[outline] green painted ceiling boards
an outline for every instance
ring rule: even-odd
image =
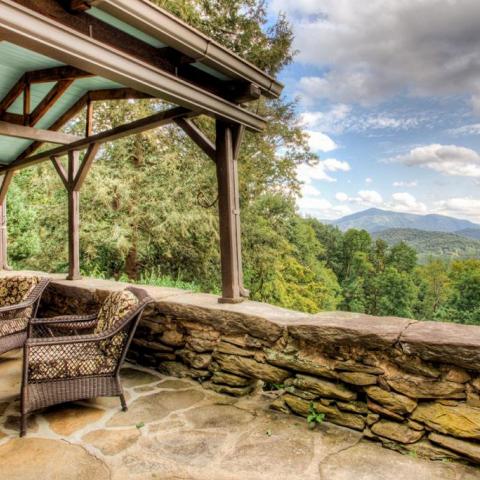
[[[0,42],[0,98],[4,97],[21,76],[26,72],[62,66],[63,64],[42,55],[7,42]],[[121,84],[99,77],[77,79],[68,89],[61,98],[41,119],[35,127],[46,129],[88,91],[123,87]],[[0,136],[0,164],[8,164],[17,158],[32,141]],[[55,83],[39,83],[31,85],[31,111],[36,107]],[[22,113],[23,106],[23,93],[7,110],[11,113]]]

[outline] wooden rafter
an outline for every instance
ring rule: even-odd
[[[6,170],[15,170],[36,164],[49,158],[64,155],[70,151],[85,149],[90,143],[97,143],[101,144],[131,135],[136,134],[162,126],[172,123],[178,118],[192,116],[198,114],[182,107],[172,108],[172,109],[160,112],[145,118],[128,123],[69,144],[69,145],[57,148],[18,160],[0,169],[0,173]]]
[[[69,79],[66,80],[61,80],[56,83],[41,101],[30,115],[28,124],[33,127],[50,109],[60,98],[75,80]]]
[[[216,149],[215,145],[200,129],[191,119],[185,118],[180,118],[175,120],[175,123],[195,142],[208,157],[214,161],[216,161]]]
[[[89,145],[87,150],[84,156],[82,163],[79,167],[77,172],[72,180],[71,187],[74,191],[79,191],[83,185],[86,178],[87,174],[91,167],[95,158],[100,147],[100,143],[94,143]]]
[[[80,78],[91,77],[91,74],[71,66],[65,66],[61,67],[56,67],[27,72],[20,77],[10,90],[0,102],[0,116],[4,114],[6,111],[23,92],[27,84],[42,83],[64,80],[73,80]]]
[[[11,88],[10,90],[0,102],[0,115],[2,115],[15,101],[22,93],[24,89],[25,85],[25,75],[23,75],[17,81]]]
[[[31,84],[38,83],[45,83],[63,80],[76,80],[76,79],[92,77],[94,75],[92,74],[77,68],[68,65],[66,66],[55,67],[27,72],[26,76]]]
[[[2,121],[0,121],[0,135],[44,142],[61,144],[64,145],[81,140],[81,137],[54,131],[34,128],[21,125],[13,124]]]
[[[249,100],[255,100],[260,96],[261,92],[257,86],[251,83],[237,80],[233,81],[223,81],[191,65],[196,59],[177,53],[171,48],[158,48],[114,27],[103,21],[83,11],[72,14],[70,9],[56,0],[15,0],[20,4],[58,21],[66,26],[116,49],[134,56],[145,62],[163,70],[199,87],[236,103],[242,103]],[[250,91],[252,96],[248,97]]]
[[[150,95],[142,93],[130,88],[120,88],[118,89],[105,89],[88,92],[88,93],[84,95],[52,124],[48,129],[52,131],[56,131],[63,127],[66,123],[76,116],[86,106],[89,99],[92,101],[103,101],[109,100],[151,98]],[[28,147],[17,157],[16,161],[19,162],[31,155],[43,145],[43,142],[37,142],[33,143]]]
[[[53,165],[64,185],[67,190],[69,189],[69,185],[68,176],[61,162],[61,158],[56,156],[52,156],[51,159]]]
[[[3,204],[6,198],[7,192],[8,194],[8,189],[13,178],[13,173],[15,172],[5,172],[5,173],[1,182],[0,191],[0,204]]]

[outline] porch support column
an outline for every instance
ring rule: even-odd
[[[243,132],[241,125],[230,124],[218,119],[216,119],[216,166],[218,187],[219,203],[220,244],[221,258],[222,286],[222,296],[219,300],[220,303],[240,303],[249,293],[243,288],[243,281],[240,234],[240,212],[237,165],[238,152]]]
[[[80,203],[80,191],[73,189],[73,183],[78,170],[79,162],[79,151],[70,151],[68,155],[68,178],[69,188],[67,189],[68,197],[68,241],[69,263],[69,270],[67,280],[77,280],[81,278],[80,271],[79,229],[80,215],[79,209]]]
[[[10,268],[8,265],[7,242],[7,211],[6,198],[9,186],[13,177],[13,171],[6,171],[3,178],[0,188],[0,269],[9,270]]]
[[[80,227],[80,190],[85,180],[87,174],[92,165],[99,148],[100,144],[96,143],[92,143],[88,147],[81,164],[79,160],[79,150],[72,150],[68,152],[68,158],[67,171],[65,171],[59,157],[52,157],[51,160],[66,189],[68,198],[68,249],[69,263],[68,280],[76,280],[81,279],[80,268],[79,225]]]

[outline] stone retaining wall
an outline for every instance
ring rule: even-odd
[[[184,292],[180,290],[148,287],[156,303],[145,312],[129,353],[130,360],[171,375],[197,379],[206,388],[230,395],[243,396],[262,386],[272,398],[271,407],[281,412],[305,417],[312,412],[325,414],[325,421],[363,432],[365,436],[396,450],[433,459],[461,459],[480,463],[480,328],[433,322],[420,322],[394,317],[376,317],[338,312],[307,315],[253,302],[236,305],[220,305],[214,296]],[[46,293],[42,307],[45,315],[94,311],[108,292],[123,287],[121,283],[87,280],[72,282],[54,280]]]

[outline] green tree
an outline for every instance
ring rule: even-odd
[[[389,266],[380,275],[376,276],[375,280],[377,291],[381,292],[378,299],[378,315],[391,315],[412,318],[414,313],[414,306],[417,296],[417,289],[410,275],[405,272],[400,272],[393,267]]]

